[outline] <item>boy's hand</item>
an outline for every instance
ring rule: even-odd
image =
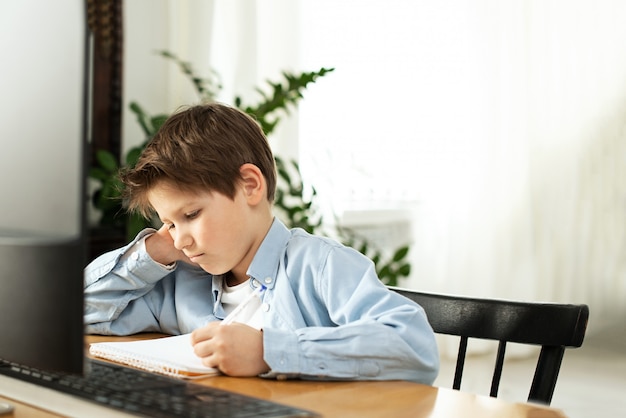
[[[218,320],[194,331],[191,335],[191,339],[195,354],[202,358],[202,363],[207,366],[216,368],[225,374],[231,376],[255,376],[269,371],[269,367],[263,358],[263,336],[262,332],[244,324],[234,323],[222,326]]]
[[[145,242],[146,246],[146,250],[153,260],[164,265],[169,265],[177,261],[182,261],[190,264],[194,264],[185,255],[182,251],[175,248],[173,240],[168,230],[166,225],[163,225],[157,232],[147,237]]]

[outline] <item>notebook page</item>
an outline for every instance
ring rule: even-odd
[[[147,340],[129,341],[122,341],[91,343],[89,350],[91,355],[153,372],[181,378],[197,378],[220,373],[217,369],[204,366],[199,357],[194,354],[190,339],[190,333],[181,335]]]

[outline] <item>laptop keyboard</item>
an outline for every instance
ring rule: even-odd
[[[77,375],[48,372],[30,368],[0,359],[0,374],[32,383],[97,403],[104,406],[140,416],[153,417],[223,417],[315,417],[320,416],[312,412],[232,392],[138,370],[88,358],[85,375]]]

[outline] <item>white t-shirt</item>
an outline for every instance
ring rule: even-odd
[[[226,315],[230,314],[239,304],[251,294],[254,290],[250,285],[249,280],[242,283],[231,287],[224,284],[221,298],[221,302]],[[260,298],[254,298],[237,316],[234,321],[248,325],[258,330],[262,329],[262,310],[261,308],[262,302]]]

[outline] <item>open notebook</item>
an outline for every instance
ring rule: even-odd
[[[202,365],[200,358],[194,354],[189,334],[154,339],[133,341],[91,343],[89,351],[92,356],[101,358],[149,371],[179,378],[192,379],[218,374],[219,370]]]

